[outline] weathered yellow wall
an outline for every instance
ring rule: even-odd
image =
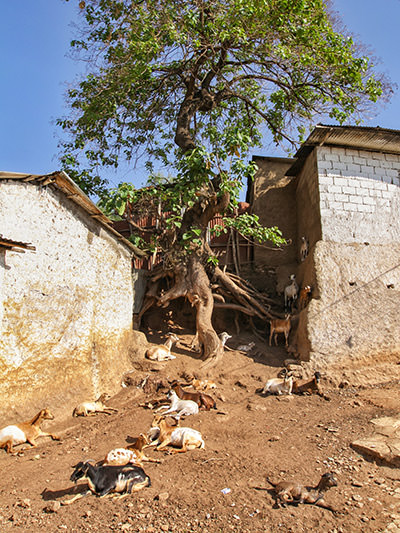
[[[0,233],[7,238],[33,244],[37,250],[20,253],[8,251],[0,257],[0,415],[12,418],[11,414],[29,416],[33,412],[47,405],[57,411],[72,411],[75,404],[83,399],[96,397],[103,391],[114,392],[118,390],[122,373],[130,367],[128,354],[132,323],[133,296],[130,251],[101,226],[60,192],[50,188],[12,180],[0,182]]]

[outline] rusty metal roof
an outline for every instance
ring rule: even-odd
[[[17,251],[21,251],[24,249],[32,250],[34,251],[36,250],[35,246],[32,246],[31,243],[26,243],[9,239],[4,237],[0,233],[0,248],[4,248],[7,250]]]
[[[369,151],[396,154],[400,154],[400,130],[395,130],[376,127],[348,126],[344,126],[326,125],[318,124],[314,129],[295,155],[296,162],[292,166],[287,172],[287,175],[292,176],[297,175],[303,165],[304,161],[316,146],[334,146],[344,148],[360,149]]]
[[[115,238],[126,246],[138,257],[145,255],[142,251],[135,246],[112,227],[112,221],[106,216],[102,212],[67,174],[63,171],[57,171],[50,174],[42,175],[38,175],[6,172],[0,171],[0,180],[19,180],[24,182],[28,182],[43,186],[51,186],[63,192],[64,195],[82,208],[88,213],[90,217],[96,220],[114,235]]]

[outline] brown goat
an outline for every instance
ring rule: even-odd
[[[171,425],[162,417],[158,416],[153,419],[152,428],[158,428],[159,430],[157,438],[149,446],[156,446],[156,450],[162,450],[168,446],[176,448],[169,453],[182,453],[197,448],[204,449],[204,441],[200,432],[191,428],[185,427],[181,427],[178,425]]]
[[[300,289],[300,290],[298,302],[298,310],[300,311],[305,308],[308,304],[310,300],[312,292],[312,290],[311,286],[307,285]]]
[[[34,417],[28,421],[13,425],[10,425],[0,430],[0,448],[5,448],[7,453],[13,453],[13,446],[27,442],[34,447],[36,446],[36,438],[44,436],[49,436],[54,440],[60,440],[60,438],[53,434],[42,431],[40,427],[43,420],[53,420],[54,417],[48,408],[42,410]]]
[[[274,335],[275,344],[277,347],[277,333],[284,333],[285,337],[285,345],[288,346],[288,341],[291,325],[290,314],[286,314],[284,319],[276,319],[270,320],[270,327],[269,346],[271,346],[272,335]]]
[[[324,499],[324,493],[331,487],[337,486],[337,481],[335,477],[332,473],[326,473],[321,476],[318,486],[314,487],[305,486],[298,482],[282,481],[278,483],[271,482],[267,477],[267,481],[275,488],[276,502],[279,507],[285,507],[287,503],[303,503],[314,504],[334,512],[337,511],[325,503]]]
[[[208,411],[213,408],[216,409],[216,403],[214,399],[209,395],[202,392],[197,391],[195,392],[185,391],[177,382],[173,382],[170,389],[174,390],[178,397],[183,400],[190,400],[196,402],[200,409]]]
[[[293,384],[293,388],[292,392],[296,394],[311,394],[315,393],[322,397],[326,400],[330,400],[330,398],[323,393],[320,388],[320,382],[321,376],[319,372],[315,372],[313,378],[308,380],[295,381]]]

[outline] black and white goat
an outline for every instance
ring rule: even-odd
[[[119,493],[120,498],[124,497],[129,494],[140,490],[151,485],[150,478],[141,467],[135,465],[113,466],[106,465],[102,466],[95,466],[89,461],[81,461],[73,467],[74,471],[69,479],[76,483],[79,479],[87,480],[89,488],[85,493],[81,493],[68,500],[63,501],[63,505],[68,505],[80,498],[88,494],[92,493],[99,497],[103,497],[113,493]]]

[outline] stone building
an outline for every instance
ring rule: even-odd
[[[49,405],[53,410],[71,410],[78,400],[96,397],[103,391],[114,392],[119,388],[122,373],[130,368],[129,353],[132,330],[132,313],[134,297],[132,278],[132,257],[138,250],[111,227],[111,223],[63,171],[41,176],[0,172],[0,414],[27,414]]]
[[[259,169],[253,186],[249,189],[249,199],[262,222],[279,226],[290,243],[283,251],[255,250],[255,261],[268,267],[279,293],[288,282],[288,274],[296,273],[299,286],[312,285],[314,295],[309,305],[294,318],[297,330],[291,341],[297,345],[301,359],[311,361],[315,367],[362,368],[363,375],[383,373],[388,363],[397,362],[400,354],[400,322],[398,318],[400,293],[400,131],[377,128],[330,126],[318,125],[292,159],[254,157]],[[302,236],[308,237],[310,251],[305,261],[300,262],[299,249]]]

